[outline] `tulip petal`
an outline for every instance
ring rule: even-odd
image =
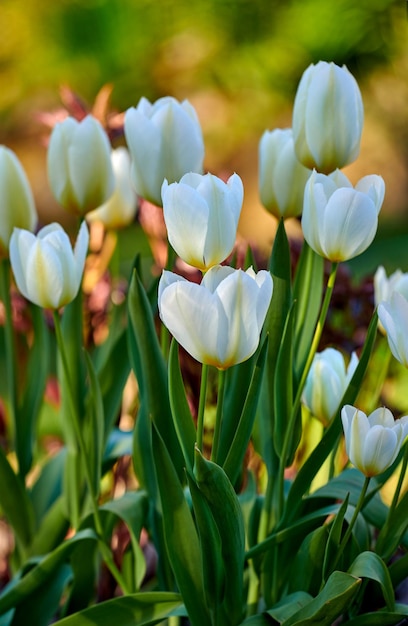
[[[364,446],[363,461],[364,472],[366,476],[374,476],[380,474],[392,464],[396,457],[399,450],[397,436],[395,432],[391,429],[383,427],[379,425],[374,425],[368,432],[365,439],[360,442]]]

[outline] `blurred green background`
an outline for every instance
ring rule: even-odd
[[[119,112],[135,105],[143,95],[151,99],[170,94],[180,99],[188,98],[196,108],[204,131],[206,146],[206,168],[217,174],[239,173],[244,181],[246,197],[240,229],[252,243],[268,247],[271,242],[276,221],[260,207],[257,188],[257,154],[259,138],[265,129],[290,126],[293,97],[301,74],[308,65],[321,59],[347,65],[360,84],[365,105],[365,124],[360,158],[345,170],[354,183],[362,175],[376,173],[384,177],[387,188],[385,204],[381,216],[379,238],[386,249],[396,230],[402,239],[402,250],[408,248],[408,62],[406,0],[284,0],[58,0],[0,0],[0,141],[16,151],[29,175],[43,221],[64,218],[49,194],[45,170],[45,140],[47,129],[37,118],[40,112],[61,108],[60,85],[67,85],[91,105],[101,87],[107,83],[113,84],[112,107]],[[387,266],[402,265],[401,250],[392,243],[387,252]],[[374,245],[366,260],[378,266],[378,250]],[[405,267],[408,271],[408,250],[405,250]]]

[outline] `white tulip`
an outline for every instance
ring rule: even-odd
[[[277,218],[286,218],[298,216],[302,211],[305,185],[312,171],[303,166],[297,158],[294,149],[293,134],[291,129],[276,129],[272,131],[265,131],[259,143],[259,186],[261,202],[266,209]]]
[[[5,146],[0,146],[0,257],[7,257],[8,255],[10,237],[15,227],[22,228],[32,231],[35,227],[37,222],[37,215],[32,192],[27,177],[21,164],[14,152]]]
[[[187,263],[199,269],[204,270],[225,260],[232,250],[236,239],[237,228],[243,201],[243,187],[241,179],[237,174],[233,174],[226,183],[219,178],[210,174],[202,175],[195,173],[188,173],[182,177],[179,183],[168,184],[165,180],[162,188],[163,212],[168,234],[168,239],[177,254]]]
[[[367,417],[364,412],[350,405],[345,405],[342,410],[341,417],[344,431],[347,454],[352,464],[367,477],[375,476],[383,472],[390,467],[396,458],[407,434],[408,416],[395,420],[390,410],[384,407],[378,408]]]
[[[386,333],[389,346],[394,357],[404,366],[408,368],[408,300],[402,294],[397,291],[393,291],[389,300],[381,303],[378,307],[378,314],[379,320]]]
[[[159,284],[159,311],[161,319],[178,342],[199,362],[225,369],[248,359],[257,349],[261,330],[270,304],[273,288],[272,277],[268,271],[262,270],[256,274],[251,268],[246,271],[232,269],[230,266],[213,266],[204,276],[200,284],[193,283],[171,272],[164,271]]]
[[[102,205],[112,194],[114,190],[114,178],[110,156],[111,148],[107,135],[102,126],[96,119],[89,115],[80,122],[70,117],[55,126],[51,134],[47,156],[48,177],[53,194],[59,203],[68,211],[78,215],[82,215]]]
[[[119,147],[111,152],[111,159],[115,181],[115,190],[106,203],[93,211],[88,213],[86,217],[88,221],[101,221],[107,229],[113,230],[123,228],[132,222],[137,212],[137,197],[130,179],[130,156],[128,150],[124,147]]]
[[[293,112],[293,129],[296,153],[300,161],[307,167],[327,174],[355,160],[359,154],[364,114],[361,94],[357,82],[345,66],[340,67],[332,63],[321,61],[315,65],[310,65],[303,74],[296,93]]]
[[[170,183],[177,181],[188,172],[202,172],[204,153],[204,144],[201,129],[197,115],[192,105],[186,100],[180,103],[172,97],[163,97],[152,104],[146,98],[142,98],[136,108],[132,107],[126,111],[124,128],[126,140],[132,157],[131,177],[137,194],[143,198],[161,207],[161,188],[165,179]]]
[[[328,176],[318,173],[314,170],[306,184],[302,220],[302,228],[305,239],[312,249],[320,255],[334,262],[338,262],[348,260],[364,252],[373,240],[377,229],[379,212],[383,201],[385,188],[383,179],[379,176],[373,175],[362,178],[354,188],[345,175],[338,170]]]
[[[348,386],[358,364],[358,357],[353,351],[348,367],[346,368],[344,357],[341,352],[333,348],[327,348],[315,355],[306,382],[302,398],[303,402],[312,414],[326,425],[333,419],[340,402]]]
[[[10,259],[17,286],[24,297],[35,304],[45,308],[57,309],[71,302],[77,294],[80,286],[88,247],[89,237],[87,225],[84,221],[80,228],[76,243],[73,250],[67,234],[59,224],[53,223],[43,228],[35,235],[26,230],[15,228],[10,240]]]

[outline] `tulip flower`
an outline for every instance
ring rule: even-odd
[[[293,130],[296,155],[303,165],[327,174],[354,161],[359,154],[364,114],[361,94],[357,82],[345,66],[340,67],[332,63],[321,61],[315,65],[310,65],[303,74],[296,93],[293,112]]]
[[[115,190],[106,203],[93,211],[88,213],[86,217],[88,221],[101,221],[107,229],[113,230],[123,228],[132,222],[137,212],[137,197],[130,179],[130,157],[129,153],[125,147],[120,147],[112,151],[111,159],[115,181]]]
[[[374,300],[375,306],[378,306],[381,302],[390,300],[393,291],[397,291],[402,294],[407,301],[408,299],[408,273],[404,273],[398,269],[388,277],[383,266],[379,266],[376,271],[374,277]],[[385,335],[385,330],[380,320],[379,321],[378,326],[380,331]]]
[[[88,247],[89,237],[87,225],[84,221],[80,228],[76,243],[73,250],[67,234],[59,224],[53,223],[41,229],[36,236],[28,231],[15,228],[10,240],[10,261],[18,289],[26,299],[39,306],[46,308],[57,309],[71,302],[77,294],[80,286]]]
[[[342,407],[341,416],[345,436],[346,450],[351,463],[367,477],[375,476],[383,472],[392,465],[400,450],[408,431],[408,416],[395,420],[390,410],[384,407],[378,408],[367,417],[364,412],[350,405]]]
[[[378,307],[378,314],[379,320],[383,327],[386,333],[389,346],[394,357],[404,366],[408,368],[408,300],[402,294],[397,291],[393,291],[389,300],[381,303]]]
[[[333,348],[327,348],[320,353],[316,354],[308,374],[302,398],[303,402],[312,414],[326,425],[333,419],[340,402],[348,386],[358,364],[358,357],[353,351],[347,369],[342,353]]]
[[[27,229],[31,231],[35,228],[37,221],[37,215],[32,192],[26,175],[17,157],[13,151],[4,146],[0,146],[0,257],[7,257],[8,253],[10,237],[15,227]]]
[[[113,193],[115,184],[111,161],[111,147],[106,133],[100,123],[90,115],[79,122],[70,117],[55,126],[51,134],[47,156],[47,164],[49,181],[53,193],[58,202],[69,212],[79,215],[83,215],[105,203]]]
[[[261,202],[266,209],[277,218],[286,218],[298,216],[302,213],[304,191],[305,185],[312,171],[302,165],[297,158],[294,149],[293,134],[291,129],[276,129],[272,131],[264,131],[259,146],[259,186]]]
[[[213,365],[222,370],[246,360],[255,352],[259,343],[260,334],[272,296],[273,286],[272,277],[268,271],[262,270],[256,274],[251,267],[246,272],[229,267],[217,265],[213,267],[204,275],[201,284],[193,283],[171,272],[164,271],[160,280],[158,300],[160,317],[177,341],[199,362],[209,365]]]
[[[132,107],[126,111],[124,127],[125,135],[132,159],[131,176],[137,195],[161,207],[161,188],[165,179],[170,183],[177,181],[185,174],[189,172],[201,173],[204,159],[204,145],[201,128],[195,110],[186,99],[181,103],[171,97],[163,97],[152,104],[146,98],[142,98],[136,108]]]
[[[306,184],[302,220],[302,228],[304,236],[307,242],[314,251],[333,262],[337,262],[349,260],[365,251],[373,240],[377,229],[379,212],[383,201],[385,188],[383,179],[379,176],[373,175],[363,177],[354,188],[345,175],[338,170],[328,176],[318,173],[314,170]]]
[[[232,250],[236,239],[237,228],[243,201],[243,187],[241,179],[237,174],[233,174],[226,183],[219,178],[210,174],[202,175],[195,173],[188,173],[181,178],[180,182],[169,184],[165,180],[162,188],[163,210],[164,219],[167,227],[169,241],[176,252],[185,262],[199,269],[204,270],[225,260]]]

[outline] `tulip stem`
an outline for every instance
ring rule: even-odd
[[[354,528],[355,523],[359,514],[364,506],[365,497],[367,492],[371,477],[366,475],[364,482],[361,492],[352,517],[349,524],[347,529],[341,541],[337,551],[332,565],[329,571],[326,575],[326,580],[329,576],[335,569],[340,559],[346,545],[351,535]],[[322,582],[322,587],[325,585],[325,579]]]
[[[225,386],[226,370],[218,369],[218,390],[217,405],[215,425],[212,448],[211,457],[211,461],[217,462],[219,444],[222,422]]]
[[[104,561],[123,592],[127,595],[131,593],[122,575],[114,562],[111,551],[104,538],[103,526],[101,520],[98,504],[98,496],[94,490],[91,471],[89,464],[89,457],[86,450],[85,440],[84,440],[73,394],[73,390],[66,352],[62,333],[60,317],[57,310],[53,310],[53,317],[58,347],[66,380],[67,398],[72,419],[77,443],[80,453],[86,481],[91,499],[95,529],[99,539],[99,545]]]
[[[300,379],[291,412],[283,443],[279,469],[278,486],[279,492],[277,502],[278,506],[277,519],[280,519],[282,514],[284,501],[284,473],[288,456],[291,439],[301,402],[301,398],[308,374],[320,341],[334,287],[338,264],[337,262],[333,262],[331,268],[323,301],[318,321],[315,330],[307,360]]]
[[[397,485],[393,495],[392,501],[390,505],[385,524],[385,528],[389,526],[393,513],[397,505],[402,487],[406,472],[408,464],[408,443],[406,443],[400,472]]]
[[[208,374],[208,365],[204,364],[202,365],[201,378],[200,391],[198,412],[197,417],[197,446],[201,453],[202,452],[203,446],[204,424],[204,416],[206,401],[207,386]]]

